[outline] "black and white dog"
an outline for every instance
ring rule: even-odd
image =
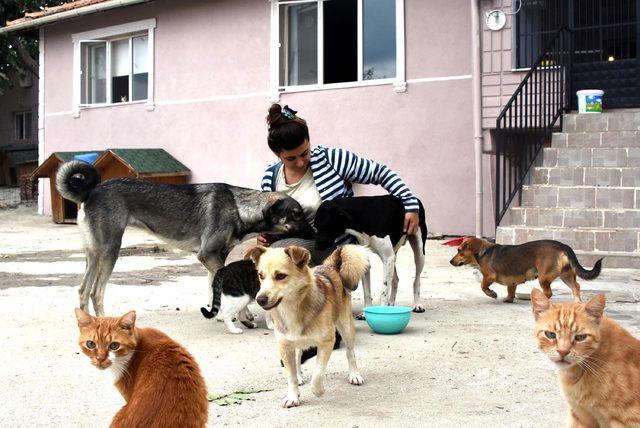
[[[316,247],[320,250],[333,245],[335,239],[346,233],[355,237],[360,244],[368,247],[381,258],[383,265],[383,287],[380,300],[381,305],[394,305],[397,291],[398,278],[395,265],[397,251],[408,240],[412,248],[416,270],[414,285],[414,312],[424,312],[425,308],[420,302],[420,277],[425,261],[425,244],[427,232],[424,207],[419,200],[419,229],[415,235],[407,236],[403,231],[404,226],[405,210],[401,199],[390,195],[378,196],[341,198],[323,202],[317,210],[314,223],[317,230]],[[368,272],[363,279],[364,302],[365,306],[371,306],[370,276]],[[363,319],[363,313],[357,317]]]
[[[56,187],[64,198],[81,204],[78,214],[78,223],[82,235],[86,258],[86,269],[80,288],[80,309],[88,311],[89,295],[97,316],[104,316],[104,290],[118,257],[124,230],[130,224],[141,226],[160,238],[170,242],[179,248],[197,253],[197,259],[208,269],[210,285],[217,270],[224,265],[226,257],[239,240],[251,233],[267,232],[312,237],[313,231],[305,219],[301,206],[292,198],[280,192],[263,192],[220,183],[175,185],[132,179],[112,179],[101,183],[98,171],[89,163],[78,161],[71,161],[62,165],[57,172]]]

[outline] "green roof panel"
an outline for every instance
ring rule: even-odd
[[[191,171],[184,165],[168,153],[163,149],[108,149],[129,164],[138,174],[172,173],[185,172]]]

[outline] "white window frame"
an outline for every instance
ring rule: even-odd
[[[72,117],[79,117],[81,109],[86,109],[102,107],[135,104],[145,104],[146,110],[151,111],[155,109],[154,94],[154,34],[156,26],[156,18],[138,21],[72,34],[73,50],[73,102]],[[111,74],[110,42],[125,38],[129,38],[129,55],[133,55],[132,46],[132,37],[147,35],[148,39],[148,77],[147,100],[132,101],[130,96],[129,101],[113,103],[109,102],[98,104],[81,104],[81,43],[88,42],[106,41],[106,59],[107,75]],[[111,82],[107,77],[106,82],[107,101],[110,99]],[[130,71],[129,76],[129,92],[133,90],[131,83],[133,77]]]
[[[280,93],[311,91],[392,84],[395,92],[399,93],[406,92],[405,41],[404,0],[396,0],[396,77],[385,79],[363,80],[362,76],[363,66],[363,0],[357,0],[357,25],[358,29],[357,40],[357,81],[323,84],[323,54],[324,32],[323,11],[322,4],[324,0],[289,0],[285,1],[271,0],[270,65],[270,99],[275,102],[279,100]],[[310,3],[317,3],[318,9],[318,57],[317,61],[318,71],[318,83],[306,85],[282,86],[279,83],[280,74],[279,53],[280,46],[279,37],[280,24],[279,19],[279,5]]]
[[[27,128],[31,128],[32,125],[33,115],[32,111],[21,111],[14,113],[13,123],[14,127],[14,139],[17,141],[30,141],[33,137],[33,129],[30,129],[31,133],[31,137],[26,138]],[[18,130],[16,121],[19,116],[22,116],[22,138],[19,138]],[[28,114],[31,115],[31,120],[27,123],[26,119]]]

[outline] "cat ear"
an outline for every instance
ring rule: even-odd
[[[542,292],[536,288],[533,288],[531,294],[531,299],[533,310],[535,320],[538,320],[541,314],[549,309],[551,305],[550,300],[545,296],[543,292]]]
[[[259,245],[251,248],[246,251],[244,255],[244,259],[249,259],[253,260],[254,264],[257,266],[259,260],[262,254],[263,254],[268,250],[264,247]]]
[[[77,320],[77,323],[79,327],[86,327],[92,324],[94,320],[94,317],[93,317],[86,312],[78,308],[75,308],[75,312]]]
[[[588,315],[589,315],[595,319],[596,323],[600,323],[602,318],[605,305],[605,298],[604,294],[600,293],[588,301],[585,305],[585,309]]]
[[[310,252],[306,249],[302,247],[296,246],[287,246],[284,251],[291,259],[296,266],[300,269],[309,264],[310,258]]]
[[[119,320],[119,326],[126,330],[131,330],[135,327],[136,313],[135,311],[131,311],[123,315]]]

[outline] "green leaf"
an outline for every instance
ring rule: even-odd
[[[255,398],[251,395],[253,394],[262,392],[271,391],[271,389],[262,389],[240,388],[231,393],[208,393],[207,399],[217,405],[222,406],[226,406],[232,404],[240,404],[244,401],[255,401]]]

